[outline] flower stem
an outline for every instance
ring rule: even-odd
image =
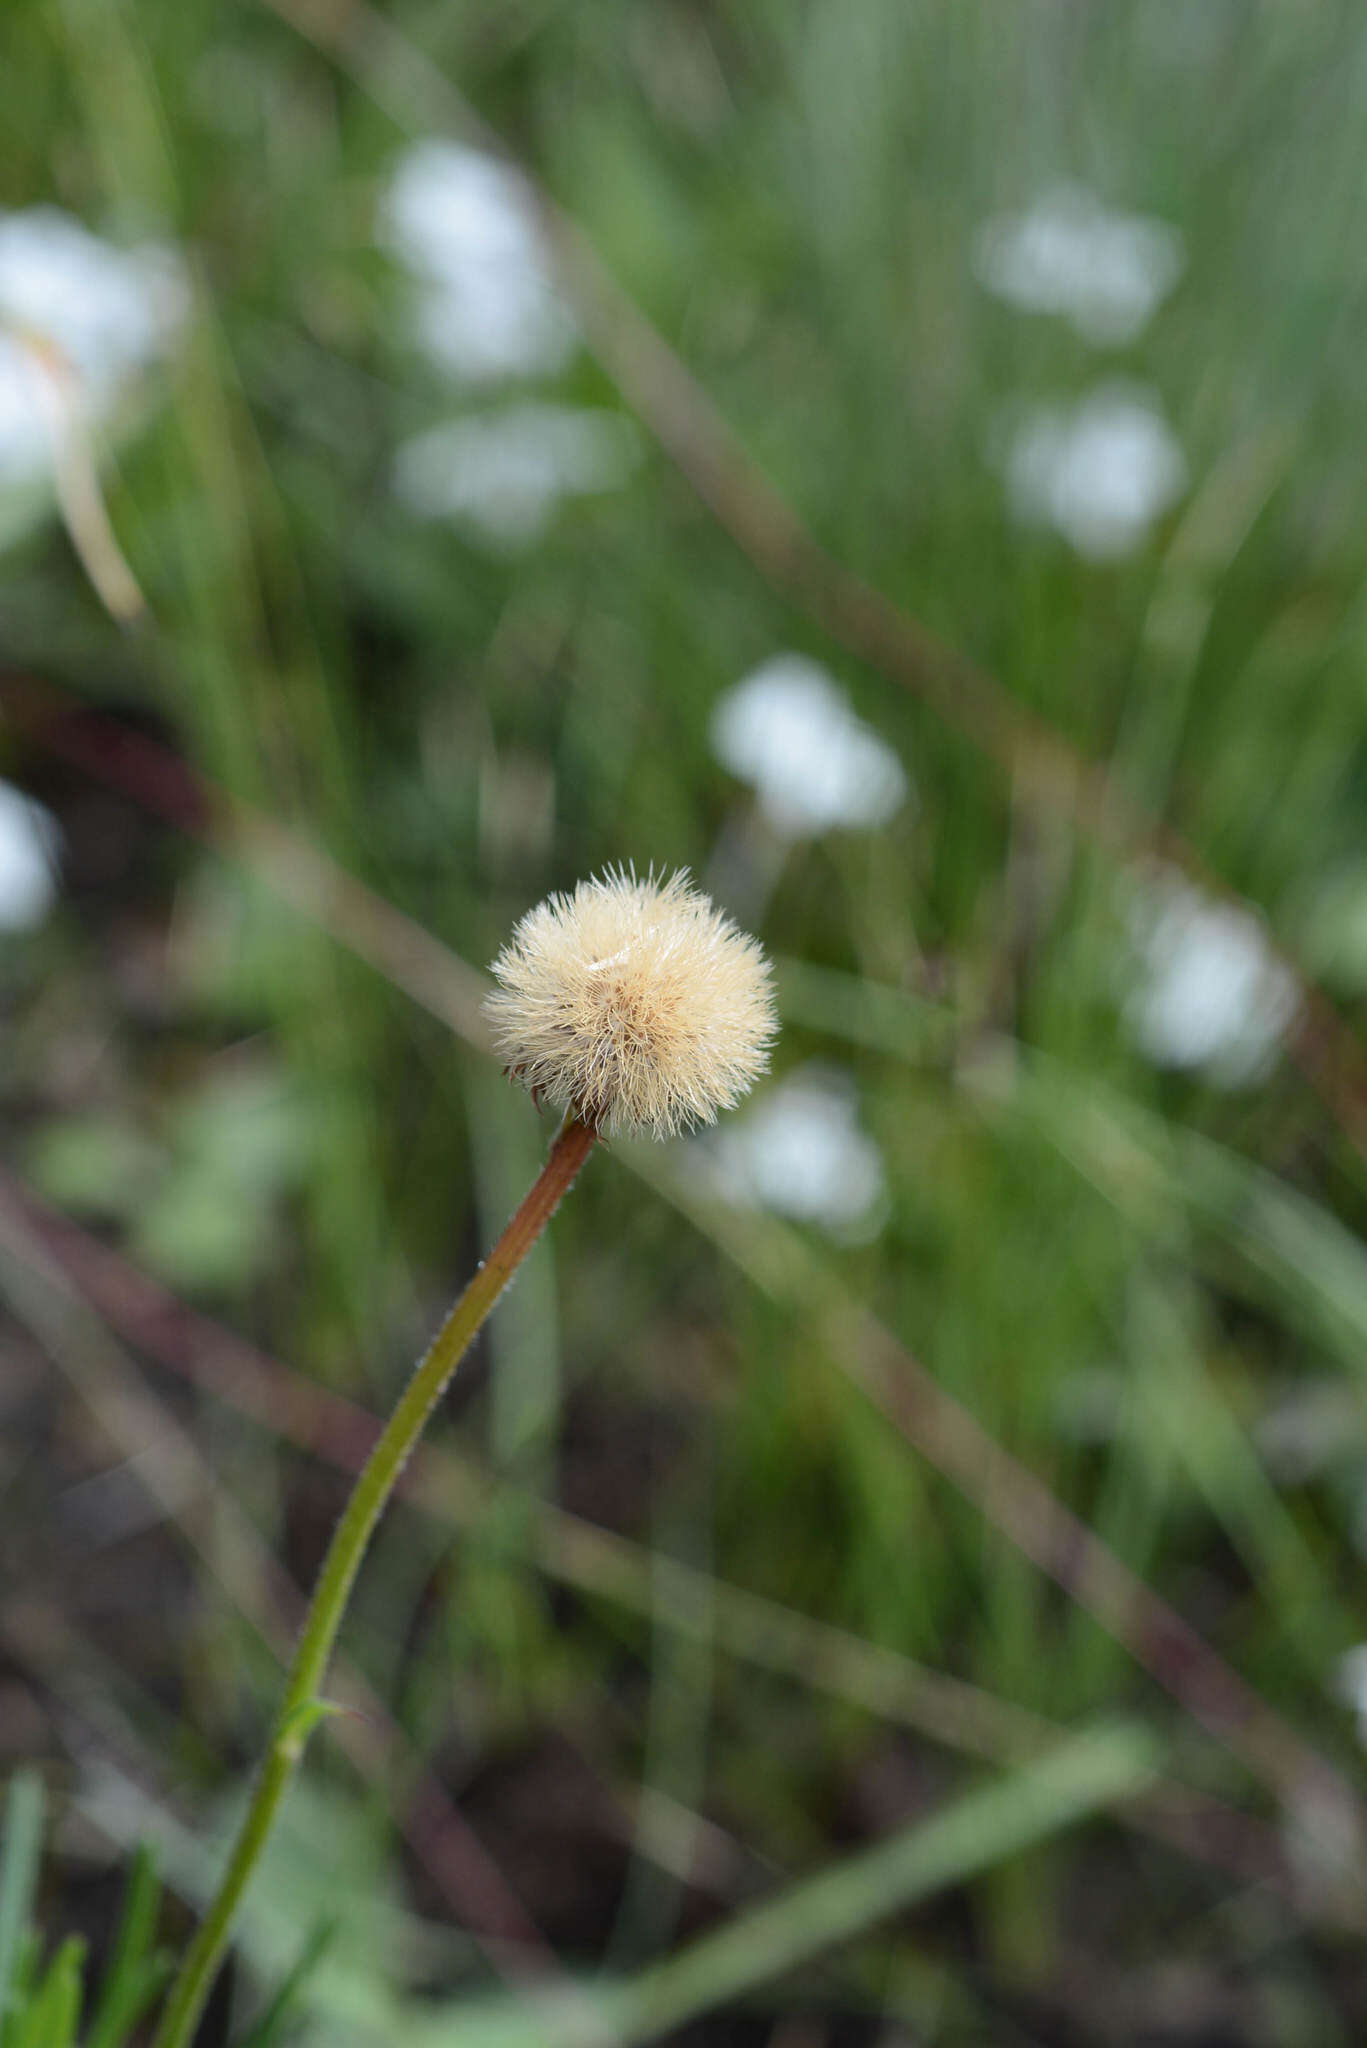
[[[169,1994],[152,2048],[187,2048],[218,1968],[239,1903],[263,1851],[280,1806],[315,1724],[330,1711],[318,1695],[359,1567],[380,1516],[430,1416],[460,1360],[516,1270],[539,1237],[587,1157],[598,1132],[572,1116],[565,1123],[538,1178],[489,1255],[456,1302],[416,1370],[364,1466],[332,1538],[310,1602],[264,1762],[217,1893],[189,1947]]]

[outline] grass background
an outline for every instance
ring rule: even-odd
[[[1359,1783],[1361,1753],[1333,1675],[1365,1617],[1363,1157],[1351,1130],[1364,951],[1362,608],[1367,31],[1348,5],[1157,0],[1099,8],[959,0],[350,8],[13,0],[0,70],[0,200],[59,204],[116,240],[173,239],[192,266],[193,317],[103,475],[111,519],[157,624],[113,627],[49,509],[31,505],[0,560],[1,768],[60,817],[66,885],[58,915],[3,949],[3,1753],[42,1760],[60,1812],[42,1893],[44,1927],[102,1938],[133,1842],[154,1836],[173,1884],[193,1898],[259,1744],[291,1615],[344,1494],[318,1423],[324,1396],[379,1406],[536,1166],[546,1134],[485,1058],[367,962],[354,901],[300,910],[313,848],[477,967],[532,900],[614,859],[709,870],[746,802],[707,744],[717,695],[778,647],[821,659],[914,776],[918,800],[880,830],[794,846],[762,917],[785,999],[780,1073],[817,1056],[848,1071],[890,1177],[886,1227],[854,1246],[701,1203],[672,1159],[598,1158],[449,1400],[436,1437],[464,1462],[385,1523],[355,1601],[342,1692],[369,1700],[353,1754],[320,1737],[204,2039],[237,2039],[323,1917],[341,1930],[299,1997],[297,2038],[318,2043],[577,2039],[572,1977],[608,1997],[617,2038],[807,2042],[1340,2044],[1367,2016],[1352,1802],[1293,1743]],[[652,413],[639,336],[572,253],[567,286],[598,343],[528,390],[636,418],[643,458],[620,490],[576,501],[512,557],[406,514],[389,483],[405,435],[505,400],[440,379],[411,344],[411,284],[375,240],[376,209],[408,139],[483,120],[532,172],[702,388],[680,423]],[[1328,1098],[1289,1057],[1244,1090],[1153,1071],[1123,1030],[1126,833],[1081,830],[1062,782],[1043,798],[1007,706],[1033,713],[1252,904],[1338,1007]],[[1172,1695],[995,1527],[993,1470],[966,1496],[867,1398],[868,1311],[1277,1710],[1294,1746],[1255,1772]],[[1107,373],[1153,386],[1187,455],[1190,488],[1143,549],[1102,566],[1011,520],[990,445],[1009,410],[1083,394]],[[1065,176],[1181,228],[1187,270],[1142,340],[1109,354],[985,296],[969,266],[974,227]],[[1002,685],[983,710],[949,655],[882,661],[774,566],[772,503],[742,488],[741,547],[673,458],[707,451],[712,406],[831,557]],[[100,709],[286,829],[185,834],[162,814],[186,782],[72,755],[75,706]],[[1114,1804],[1156,1766],[1167,1775],[1164,1840]],[[1085,1735],[1040,1777],[1009,1775],[1042,1736],[1034,1718]],[[255,1415],[226,1330],[274,1359]],[[559,1960],[539,2006],[517,1991],[541,1939]],[[636,1546],[585,1551],[547,1501]],[[208,1320],[194,1324],[138,1291],[149,1279]]]

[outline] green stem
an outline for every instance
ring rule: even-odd
[[[317,1698],[360,1564],[379,1518],[428,1419],[468,1347],[521,1262],[537,1240],[588,1155],[597,1135],[593,1127],[569,1117],[543,1169],[492,1251],[458,1299],[415,1372],[360,1475],[333,1536],[310,1603],[264,1763],[216,1896],[188,1949],[170,1993],[152,2048],[186,2048],[211,1988],[240,1901],[262,1853],[283,1798],[317,1720],[328,1710]]]

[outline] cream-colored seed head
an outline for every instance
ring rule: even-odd
[[[719,1109],[733,1106],[765,1069],[776,1022],[769,967],[760,948],[692,886],[685,870],[661,881],[611,869],[603,877],[581,882],[571,894],[554,894],[526,915],[491,968],[499,987],[485,999],[496,1047],[512,1074],[531,1090],[606,1132],[665,1138],[695,1124],[712,1123]]]

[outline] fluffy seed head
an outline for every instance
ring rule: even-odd
[[[668,1137],[694,1124],[714,1122],[718,1109],[733,1106],[764,1069],[776,1024],[769,968],[760,948],[690,884],[686,870],[661,881],[619,869],[578,884],[572,894],[555,894],[524,916],[491,969],[499,986],[485,1001],[498,1052],[524,1086],[609,1133]]]

